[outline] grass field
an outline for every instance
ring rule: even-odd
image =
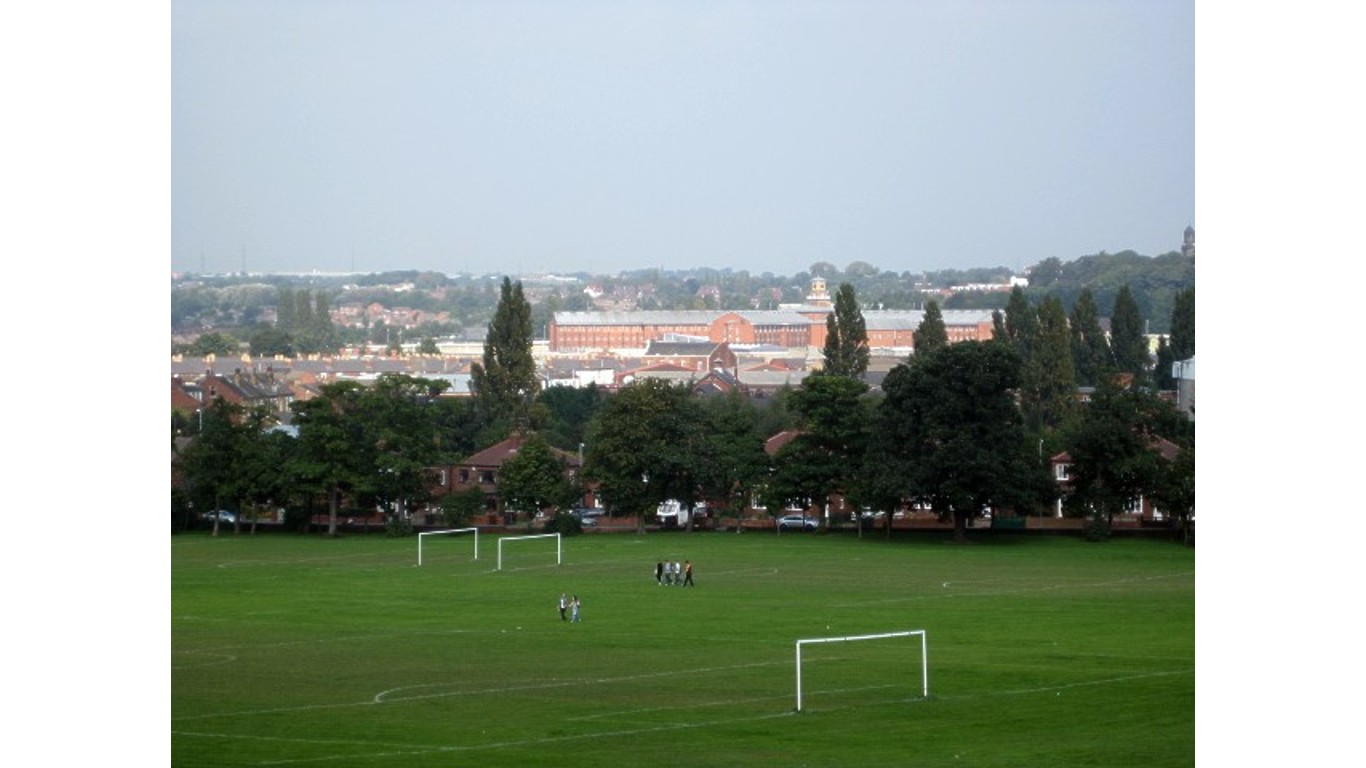
[[[496,537],[481,534],[476,561],[471,537],[429,537],[418,568],[416,538],[176,535],[172,537],[171,755],[176,766],[595,766],[623,764],[638,766],[1183,766],[1195,763],[1195,552],[1166,541],[1116,540],[1098,545],[1067,537],[987,536],[963,546],[930,533],[899,540],[821,534],[647,533],[566,537],[563,564],[556,567],[553,539],[509,544],[498,572]],[[929,697],[922,696],[918,638],[803,647],[803,712],[795,712],[795,640],[910,630],[928,631]],[[694,562],[696,587],[660,587],[653,566],[661,557]],[[561,623],[555,602],[562,591],[581,596],[583,622]]]

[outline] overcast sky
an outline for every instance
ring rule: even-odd
[[[824,260],[842,267],[857,259],[891,271],[1000,266],[1022,269],[1052,255],[1067,261],[1103,250],[1155,255],[1178,249],[1183,228],[1195,223],[1194,8],[1192,0],[945,0],[766,2],[464,2],[453,0],[177,0],[172,5],[172,269],[192,272],[422,269],[455,272],[615,271],[647,267],[722,267],[789,275]]]

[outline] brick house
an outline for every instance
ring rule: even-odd
[[[488,523],[510,525],[516,521],[511,518],[515,513],[505,509],[498,495],[498,477],[503,464],[515,457],[526,440],[524,435],[515,435],[478,452],[455,464],[432,469],[432,481],[428,488],[436,505],[443,496],[476,488],[484,492],[484,508]],[[551,452],[564,462],[570,478],[578,475],[582,465],[580,455],[551,447]],[[581,501],[581,506],[596,506],[594,496],[590,490]]]

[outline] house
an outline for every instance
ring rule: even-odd
[[[484,508],[490,523],[508,525],[515,524],[515,511],[504,508],[498,494],[498,477],[503,465],[515,457],[527,438],[519,433],[475,453],[454,465],[432,468],[432,481],[427,487],[437,504],[442,496],[477,488],[484,492]],[[576,476],[582,465],[581,455],[551,447],[552,453],[563,461],[570,476]],[[581,506],[592,507],[597,506],[590,491],[582,501]]]

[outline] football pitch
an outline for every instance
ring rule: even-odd
[[[935,533],[887,541],[879,535],[653,533],[566,536],[559,566],[553,538],[507,544],[499,571],[497,536],[481,533],[477,561],[471,535],[427,537],[417,566],[417,538],[175,535],[171,540],[171,756],[176,766],[873,766],[1182,766],[1195,764],[1195,551],[1164,541],[1118,540],[1096,545],[1069,537],[989,536],[959,546]],[[922,679],[919,637],[807,645],[802,648],[802,709],[796,712],[796,640],[897,632],[926,630],[929,680]],[[695,586],[660,586],[654,566],[663,559],[693,562]],[[561,621],[557,603],[561,593],[581,598],[581,622]]]

